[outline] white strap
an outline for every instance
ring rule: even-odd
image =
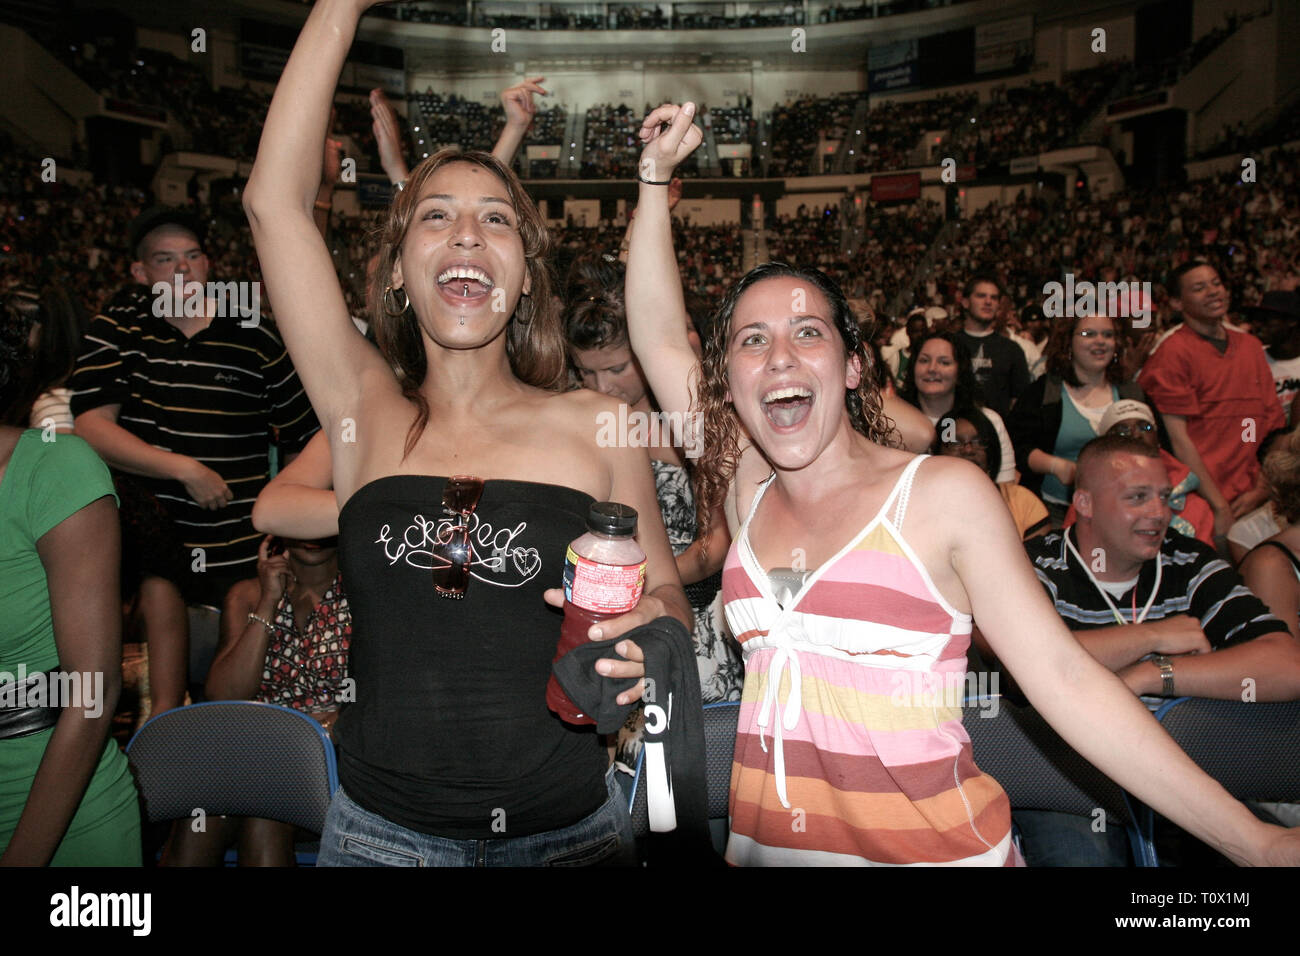
[[[912,483],[916,472],[922,461],[930,456],[922,454],[917,456],[909,463],[900,476],[885,505],[882,509],[882,514],[888,514],[890,502],[897,498],[897,507],[892,523],[895,529],[901,532],[906,510],[909,500]]]

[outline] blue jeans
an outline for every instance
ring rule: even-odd
[[[1123,826],[1111,826],[1101,833],[1092,829],[1092,818],[1050,811],[1017,810],[1013,812],[1013,821],[1020,834],[1022,849],[1027,865],[1031,867],[1127,867],[1129,863],[1129,841]]]
[[[636,865],[633,833],[625,796],[613,778],[615,772],[612,766],[605,776],[608,799],[597,811],[570,826],[522,837],[475,840],[457,840],[438,837],[405,828],[359,806],[339,786],[330,805],[320,843],[317,866],[549,866]]]

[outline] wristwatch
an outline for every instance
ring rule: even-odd
[[[1168,697],[1175,697],[1174,673],[1173,665],[1169,657],[1162,655],[1152,655],[1151,660],[1160,670],[1162,681],[1161,696]]]

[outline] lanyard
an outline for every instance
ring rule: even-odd
[[[1062,533],[1067,548],[1083,568],[1089,579],[1105,601],[1120,625],[1130,623],[1124,620],[1107,591],[1102,587],[1093,574],[1089,566],[1083,559],[1070,539],[1069,528]],[[1131,623],[1137,624],[1143,623],[1153,604],[1162,580],[1162,552],[1158,550],[1156,558],[1156,574],[1153,588],[1140,616],[1136,612],[1136,583],[1134,587],[1133,608],[1133,619]]]

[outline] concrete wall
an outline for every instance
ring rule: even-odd
[[[1254,20],[1242,27],[1178,83],[1172,105],[1188,111],[1188,149],[1193,153],[1210,146],[1217,141],[1225,125],[1244,121],[1248,127],[1271,107],[1277,88],[1276,66],[1279,40],[1273,16]]]
[[[53,152],[67,155],[76,139],[84,138],[84,118],[99,113],[99,96],[94,90],[19,29],[0,23],[0,85],[5,95],[0,98],[0,118],[20,139],[35,143]]]

